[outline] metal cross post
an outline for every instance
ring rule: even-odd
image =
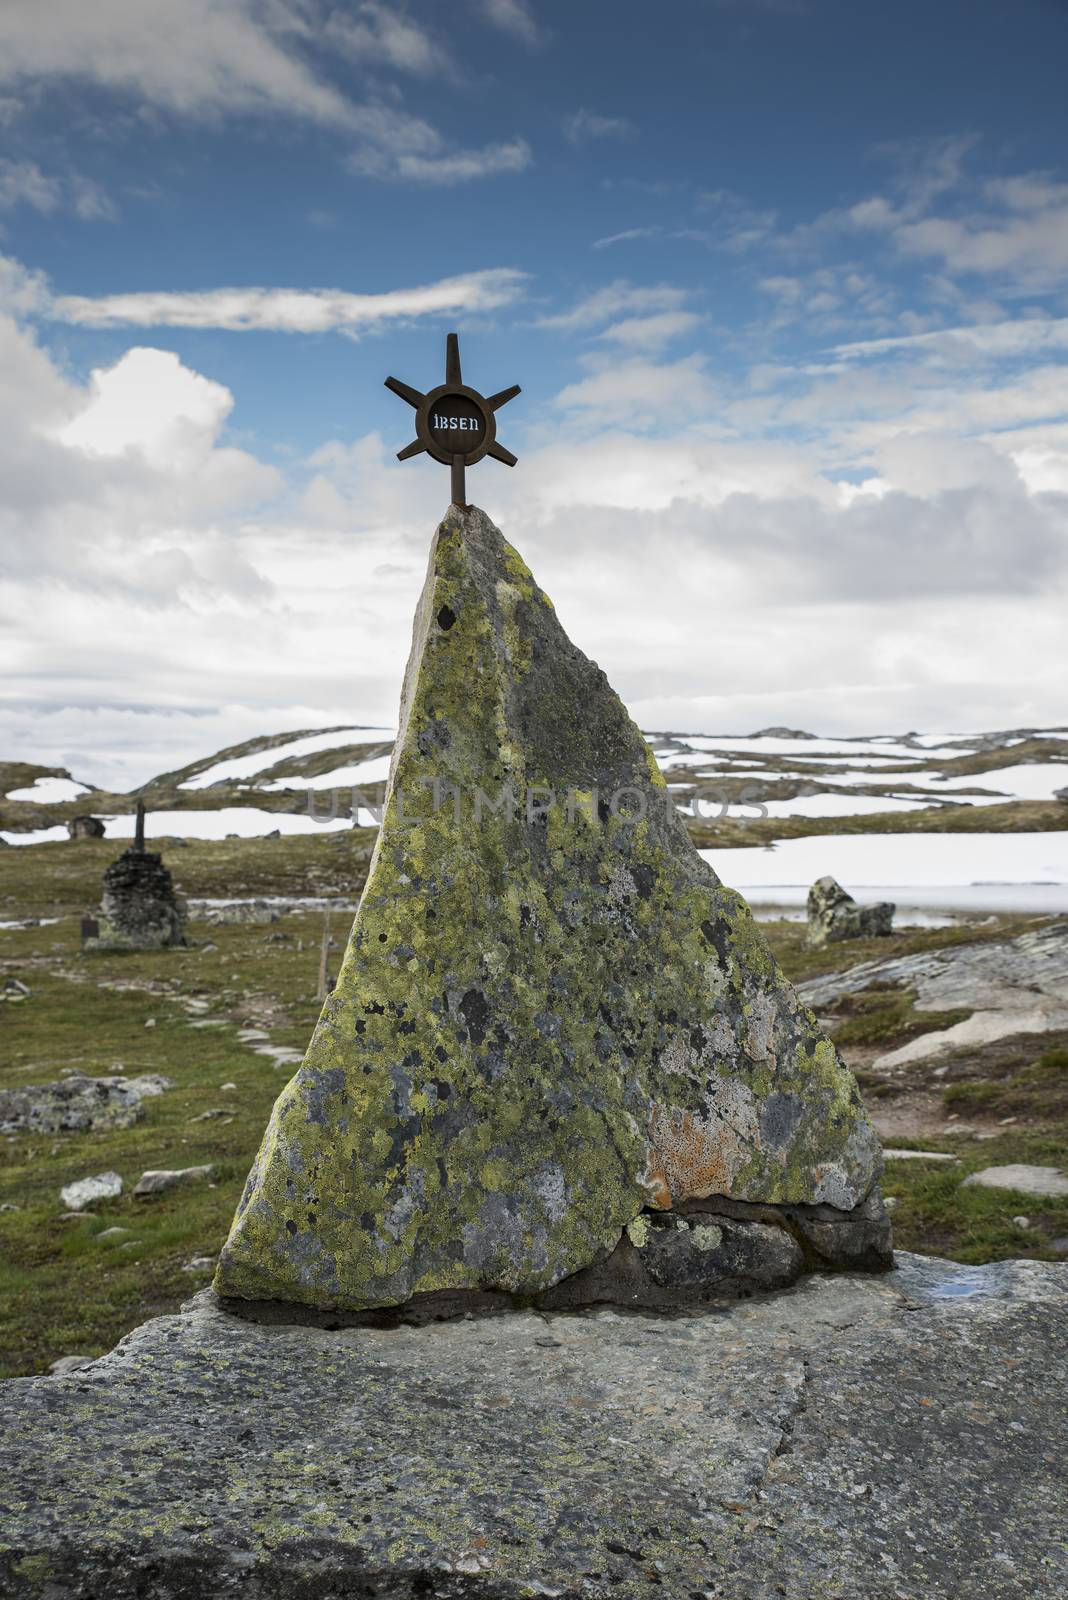
[[[516,465],[517,457],[497,442],[495,412],[522,391],[518,384],[487,397],[462,382],[458,335],[450,332],[447,337],[445,383],[424,394],[392,376],[385,380],[386,386],[416,410],[416,438],[398,454],[398,460],[406,460],[425,451],[440,463],[450,466],[452,502],[462,509],[466,509],[465,469],[488,455],[509,466]]]

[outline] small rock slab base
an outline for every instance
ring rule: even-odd
[[[229,1317],[205,1291],[181,1314],[145,1324],[102,1361],[66,1376],[0,1384],[0,1594],[35,1600],[187,1600],[239,1596],[244,1600],[514,1600],[541,1595],[570,1600],[951,1600],[1052,1600],[1068,1591],[1064,1465],[1068,1452],[1068,1267],[1024,1262],[977,1268],[901,1255],[894,1273],[808,1277],[792,1290],[716,1312],[519,1314],[384,1330],[263,1326]]]

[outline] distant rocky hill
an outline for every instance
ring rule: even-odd
[[[703,842],[734,842],[833,831],[1038,831],[1068,827],[1068,808],[1057,794],[1068,790],[1068,728],[1007,730],[973,735],[883,734],[830,738],[783,726],[745,735],[652,731],[646,734],[674,797]],[[138,798],[147,806],[150,834],[206,838],[316,832],[373,823],[386,783],[394,730],[355,724],[255,737],[153,778],[130,793],[116,794],[87,786],[66,770],[21,762],[0,762],[0,839],[9,844],[60,841],[74,817],[89,814],[103,821],[108,837],[127,837]]]

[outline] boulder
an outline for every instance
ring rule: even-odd
[[[134,1197],[142,1198],[159,1194],[187,1185],[210,1180],[214,1174],[214,1167],[210,1165],[201,1165],[183,1169],[167,1170],[148,1170],[142,1173],[133,1191]]]
[[[481,511],[453,508],[437,532],[417,613],[382,827],[346,954],[300,1070],[278,1099],[218,1266],[217,1289],[236,1303],[277,1301],[354,1314],[397,1305],[458,1311],[473,1297],[563,1296],[674,1304],[790,1281],[811,1257],[799,1237],[798,1208],[830,1208],[843,1226],[826,1230],[829,1264],[855,1216],[881,1241],[866,1262],[889,1265],[889,1227],[876,1194],[881,1152],[851,1075],[779,970],[744,901],[724,886],[694,848],[645,740],[598,667],[572,644],[522,560]],[[687,1205],[716,1199],[778,1210],[775,1216],[690,1219]]]
[[[792,1290],[711,1312],[539,1314],[529,1311],[426,1328],[263,1326],[226,1314],[205,1290],[181,1313],[146,1323],[109,1355],[61,1378],[14,1379],[0,1385],[0,1592],[24,1600],[283,1600],[362,1596],[411,1600],[608,1600],[950,1600],[1049,1600],[1066,1592],[1063,1468],[1068,1442],[1068,1273],[1062,1263],[1008,1262],[982,1268],[900,1254],[898,1269],[881,1277],[813,1274]]]
[[[72,1182],[61,1189],[60,1198],[69,1213],[79,1213],[98,1202],[121,1197],[123,1190],[123,1181],[120,1175],[112,1171],[103,1173]]]
[[[991,1167],[977,1171],[964,1180],[963,1187],[974,1186],[1023,1193],[1037,1197],[1068,1199],[1068,1173],[1056,1167],[1014,1163],[1006,1165]]]
[[[833,942],[862,937],[886,936],[891,933],[895,905],[885,902],[863,907],[831,876],[823,876],[810,887],[807,902],[807,939],[809,944],[817,947]]]
[[[105,824],[100,818],[90,815],[80,815],[69,819],[66,824],[70,839],[92,838],[96,839],[105,837]]]

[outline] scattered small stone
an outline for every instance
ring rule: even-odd
[[[894,1196],[886,1196],[884,1199],[884,1207],[888,1210],[893,1210],[898,1206],[899,1202],[898,1198]]]
[[[1057,1167],[1031,1165],[1018,1163],[988,1168],[974,1173],[964,1180],[963,1188],[973,1186],[1014,1191],[1039,1197],[1058,1198],[1068,1197],[1068,1177]]]
[[[241,924],[264,925],[279,921],[281,916],[278,909],[261,900],[255,900],[214,908],[207,913],[206,920],[212,925],[227,924]]]
[[[192,1258],[182,1268],[183,1272],[191,1273],[214,1270],[216,1258],[212,1256],[197,1256]]]
[[[119,1226],[112,1226],[98,1233],[94,1237],[96,1241],[112,1241],[122,1238],[130,1236],[131,1230],[127,1228]]]
[[[959,1159],[955,1154],[940,1152],[919,1151],[904,1149],[888,1149],[884,1149],[884,1155],[887,1160],[922,1160],[940,1162],[955,1162]]]
[[[1016,1215],[1012,1220],[1015,1227],[1025,1230],[1031,1227],[1031,1221],[1029,1217],[1024,1215]]]
[[[211,941],[208,941],[199,946],[203,953],[210,953],[217,952],[218,948],[217,944]]]
[[[94,1364],[95,1358],[73,1355],[68,1355],[59,1358],[51,1363],[49,1370],[51,1376],[61,1377],[76,1372]]]
[[[138,1181],[133,1191],[134,1197],[144,1197],[166,1192],[177,1187],[209,1179],[214,1175],[214,1168],[211,1164],[182,1169],[170,1170],[149,1170],[144,1172]]]
[[[191,1122],[202,1122],[216,1119],[229,1115],[224,1108],[211,1108],[190,1119]]]
[[[6,993],[17,995],[23,998],[29,998],[32,992],[28,986],[18,978],[10,977],[5,980],[4,989]]]
[[[220,1092],[229,1092],[236,1091],[237,1085],[232,1082],[228,1082],[220,1085]]]
[[[155,1028],[157,1024],[155,1016],[147,1019],[144,1025],[146,1029]]]
[[[112,1171],[81,1179],[65,1186],[60,1190],[60,1196],[69,1213],[82,1211],[95,1203],[120,1197],[123,1192],[123,1181],[120,1175]]]

